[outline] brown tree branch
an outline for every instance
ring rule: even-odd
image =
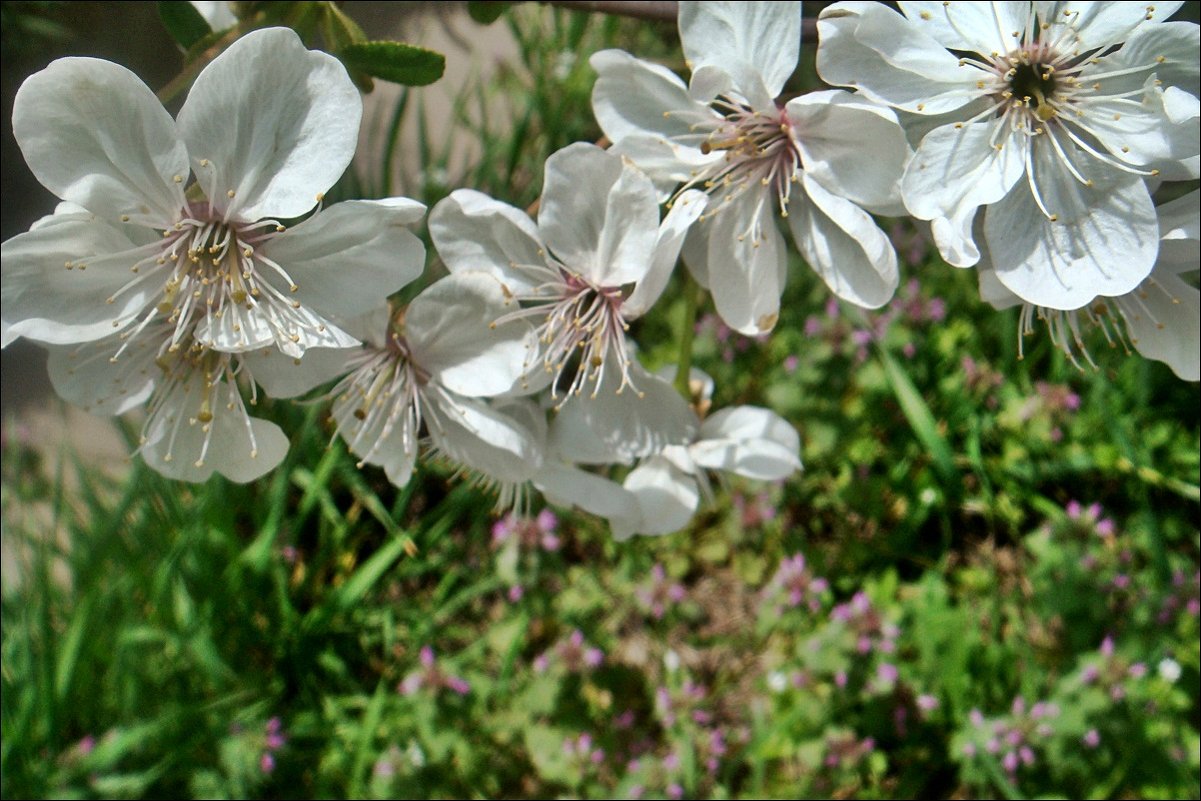
[[[663,21],[675,21],[677,17],[678,3],[673,0],[541,0],[543,3],[571,10],[618,15],[641,19]],[[816,18],[802,18],[802,42],[817,42]]]

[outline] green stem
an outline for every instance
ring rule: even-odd
[[[693,343],[695,336],[695,323],[702,290],[690,274],[685,271],[683,291],[685,304],[681,325],[675,387],[687,400],[692,401],[692,395],[689,383],[692,361]]]
[[[161,103],[167,104],[187,88],[194,80],[201,70],[244,34],[258,27],[262,21],[261,13],[242,21],[183,67],[182,71],[156,93]]]

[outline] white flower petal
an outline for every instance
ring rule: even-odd
[[[981,299],[998,310],[1002,310],[1016,306],[1022,305],[1023,301],[1001,283],[991,265],[985,265],[981,263],[977,269],[978,282]]]
[[[801,468],[799,436],[790,424],[774,412],[759,407],[741,406],[721,410],[707,418],[702,424],[699,440],[688,449],[692,460],[701,467],[732,472],[745,477],[760,480],[776,480],[785,478]]]
[[[374,201],[347,201],[336,204],[272,239],[263,248],[265,255],[283,267],[298,288],[293,293],[280,276],[264,271],[265,277],[305,306],[323,315],[344,319],[356,316],[379,305],[386,298],[418,277],[424,269],[425,246],[406,226],[420,219],[425,209],[422,204],[401,197]]]
[[[244,304],[226,306],[220,315],[208,315],[196,325],[194,335],[197,341],[215,350],[228,353],[243,353],[263,348],[277,348],[289,357],[299,358],[310,348],[351,348],[359,344],[358,340],[327,319],[305,306],[293,308],[288,301],[249,298]]]
[[[440,453],[497,483],[513,485],[521,484],[532,479],[542,463],[542,453],[535,436],[515,419],[479,400],[454,396],[452,405],[443,404],[429,407],[431,412],[427,425],[432,442]]]
[[[594,432],[588,422],[587,399],[577,399],[563,405],[556,413],[549,427],[548,440],[550,451],[562,459],[574,464],[593,465],[604,465],[628,462],[634,458],[620,452]]]
[[[299,396],[346,373],[349,362],[358,352],[344,348],[313,348],[306,350],[301,358],[291,357],[273,348],[269,348],[245,353],[242,358],[254,380],[272,398],[291,398]]]
[[[640,517],[630,533],[649,535],[663,535],[677,531],[688,525],[699,505],[700,494],[695,477],[680,470],[663,457],[652,457],[631,472],[622,485],[636,497]],[[621,530],[620,519],[611,522],[616,539],[624,539],[629,535]]]
[[[1089,188],[1071,181],[1055,187],[1060,203],[1050,208],[1062,211],[1065,219],[1051,223],[1037,206],[1026,183],[1018,186],[1009,196],[985,211],[984,231],[998,279],[1023,300],[1037,306],[1067,310],[1082,307],[1098,295],[1115,296],[1130,293],[1150,272],[1158,249],[1156,213],[1144,183],[1136,176],[1129,176],[1112,185]]]
[[[1133,297],[1121,304],[1124,309],[1128,335],[1133,345],[1146,357],[1164,362],[1182,379],[1188,381],[1201,381],[1201,292],[1181,278],[1181,273],[1187,271],[1171,265],[1160,265],[1135,292]],[[1191,269],[1196,270],[1196,255]]]
[[[721,152],[703,154],[698,147],[688,146],[650,134],[642,135],[632,134],[621,139],[612,146],[610,151],[630,160],[650,177],[658,193],[659,201],[666,202],[670,197],[677,184],[689,181],[713,163],[724,158]]]
[[[59,396],[91,413],[106,416],[118,415],[142,405],[150,396],[160,372],[154,364],[158,343],[146,338],[137,338],[126,347],[126,340],[115,335],[104,339],[79,345],[49,347],[48,367],[50,379]],[[120,358],[115,356],[123,349]]]
[[[975,237],[978,207],[969,201],[963,204],[946,217],[936,217],[931,222],[931,234],[942,258],[950,265],[958,267],[969,267],[978,263],[982,255]]]
[[[277,425],[267,421],[242,415],[228,409],[222,397],[239,391],[224,380],[214,391],[220,403],[213,404],[214,414],[210,424],[202,423],[193,416],[200,405],[200,399],[206,391],[207,378],[198,371],[172,390],[147,424],[146,441],[140,451],[148,465],[168,478],[203,483],[216,472],[235,482],[244,483],[257,479],[278,465],[283,459],[289,447],[288,439]]]
[[[1069,2],[1037,2],[1033,4],[1042,20],[1065,20],[1070,13],[1070,26],[1082,51],[1105,47],[1125,40],[1140,28],[1159,28],[1162,20],[1166,20],[1184,3],[1178,2],[1155,3],[1152,7],[1139,3],[1083,2],[1078,0]],[[1055,36],[1064,25],[1053,26],[1051,36]]]
[[[920,114],[939,114],[959,108],[971,102],[980,92],[975,90],[976,70],[958,68],[958,59],[928,32],[882,4],[863,2],[841,2],[823,9],[818,22],[820,42],[817,57],[818,73],[829,84],[853,87],[871,99]]]
[[[1162,81],[1164,86],[1178,88],[1194,96],[1201,94],[1201,66],[1197,54],[1201,44],[1201,31],[1195,22],[1176,21],[1164,23],[1146,24],[1135,31],[1118,51],[1103,58],[1101,63],[1114,70],[1136,67],[1153,67],[1155,77]],[[1147,73],[1139,70],[1125,80],[1141,82]],[[1167,18],[1160,14],[1160,7],[1156,4],[1156,18]]]
[[[229,28],[237,23],[237,19],[230,7],[230,3],[225,0],[192,0],[191,4],[201,15],[209,25],[213,31],[221,31]]]
[[[1164,250],[1162,243],[1190,240],[1195,241],[1201,239],[1201,193],[1195,190],[1157,208],[1161,241],[1161,255]],[[1191,245],[1188,249],[1193,264],[1197,264],[1198,252]]]
[[[654,135],[661,138],[702,141],[704,135],[696,133],[695,125],[713,121],[717,114],[706,105],[693,100],[682,80],[665,67],[638,59],[621,50],[605,50],[592,55],[589,62],[598,74],[592,96],[592,107],[598,123],[608,138],[614,142],[633,135]]]
[[[714,65],[729,69],[734,65],[744,65],[762,78],[768,101],[779,94],[796,67],[799,56],[801,25],[801,4],[797,2],[686,2],[680,2],[679,19],[681,42],[686,58],[694,71],[703,66]],[[750,87],[739,86],[744,92]]]
[[[521,266],[541,266],[547,263],[545,247],[534,223],[524,212],[474,190],[460,189],[438,203],[430,214],[429,223],[430,233],[439,254],[450,272],[482,271],[490,274],[508,286],[513,294],[529,292],[536,285]]]
[[[619,395],[616,391],[621,379],[615,370],[602,368],[600,385],[594,393],[572,399],[568,405],[580,405],[582,421],[592,433],[623,461],[644,457],[672,444],[684,444],[691,441],[697,426],[695,415],[686,402],[669,383],[649,373],[635,363],[630,368],[631,382],[636,391],[628,387]],[[574,454],[560,449],[564,456],[575,460]]]
[[[804,171],[828,189],[854,203],[881,213],[901,214],[904,210],[900,202],[900,180],[911,153],[904,132],[892,111],[840,90],[809,92],[787,103],[788,120],[794,125],[794,138],[801,154]]]
[[[671,209],[660,226],[650,269],[622,305],[624,318],[630,320],[643,315],[659,298],[672,275],[688,230],[706,208],[708,197],[698,190],[688,190],[674,200]]]
[[[164,227],[175,221],[184,205],[183,184],[189,176],[188,153],[172,119],[150,89],[132,72],[112,62],[87,58],[63,58],[25,80],[14,99],[13,132],[29,166],[39,181],[58,197],[79,204],[113,224],[126,217]]]
[[[620,157],[589,144],[577,143],[555,153],[547,160],[538,227],[551,252],[571,270],[597,285],[614,287],[640,280],[649,268],[658,229],[658,193],[646,175],[624,163]]]
[[[405,312],[403,329],[413,362],[449,390],[468,397],[486,397],[508,392],[520,378],[532,356],[531,328],[519,320],[495,325],[496,320],[509,311],[500,283],[487,273],[455,273],[436,282],[415,298]]]
[[[254,31],[244,36],[200,72],[178,116],[178,125],[188,146],[197,179],[216,208],[242,220],[298,217],[311,209],[347,168],[355,149],[363,107],[359,94],[339,60],[325,53],[308,50],[294,32],[283,27]]]
[[[160,286],[143,284],[122,292],[118,291],[135,277],[129,269],[150,251],[135,253],[137,245],[127,237],[132,228],[111,226],[85,213],[47,217],[29,231],[4,242],[0,251],[0,330],[4,346],[21,335],[45,343],[63,344],[101,339],[127,324],[152,301]],[[113,304],[104,302],[114,296]]]
[[[946,3],[939,0],[926,2],[898,2],[899,6],[912,25],[934,39],[947,50],[968,50],[986,54],[993,52],[1008,53],[1019,43],[1012,33],[1024,31],[1030,2],[956,2]]]
[[[534,479],[534,485],[552,504],[567,507],[577,507],[592,514],[609,518],[628,512],[637,506],[637,501],[627,489],[607,478],[561,463],[548,463],[540,469]]]
[[[1171,86],[1172,95],[1166,95],[1153,75],[1146,80],[1142,105],[1131,111],[1129,99],[1108,99],[1100,96],[1089,106],[1088,130],[1115,156],[1130,164],[1151,165],[1166,161],[1177,161],[1197,155],[1201,141],[1197,119],[1201,102],[1195,97]],[[1178,122],[1173,122],[1165,105],[1173,101],[1172,114],[1183,118]]]
[[[779,315],[779,300],[785,284],[787,263],[783,238],[777,229],[772,209],[768,203],[759,203],[751,190],[737,199],[709,210],[716,216],[695,226],[687,241],[695,235],[708,240],[704,259],[709,287],[719,316],[731,328],[750,336],[768,332],[775,326]],[[690,255],[686,241],[685,256]]]
[[[940,217],[965,218],[968,209],[997,202],[1006,195],[1025,172],[1026,136],[1012,137],[998,149],[991,143],[992,125],[985,123],[976,123],[963,126],[947,125],[934,130],[924,138],[905,170],[901,185],[904,202],[910,213],[919,218],[930,220]]]
[[[892,299],[899,282],[896,254],[887,235],[879,229],[872,217],[852,203],[829,192],[807,173],[803,173],[801,183],[805,196],[792,206],[788,222],[798,249],[835,295],[864,308],[878,308]]]
[[[746,90],[740,93],[736,88],[736,82],[728,65],[704,64],[694,68],[689,80],[689,93],[693,100],[694,105],[710,104],[720,95],[741,96],[744,101],[754,107],[764,107],[773,101],[767,95],[761,79],[750,83],[760,90],[754,100],[746,97]],[[748,65],[739,65],[745,71],[749,69]]]
[[[336,396],[332,405],[331,415],[336,422],[339,434],[346,443],[349,450],[361,459],[361,464],[372,464],[382,467],[390,482],[397,487],[405,487],[411,478],[417,456],[419,432],[414,428],[415,419],[411,408],[403,403],[403,399],[391,397],[377,397],[366,401],[359,388],[351,387],[350,391]],[[389,403],[388,409],[372,409],[375,413],[364,412],[373,403]]]

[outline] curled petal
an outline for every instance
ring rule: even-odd
[[[807,201],[795,204],[788,219],[798,249],[835,295],[864,308],[878,308],[891,300],[899,283],[896,254],[889,239],[870,216],[856,205],[827,191],[822,185],[805,173],[801,182]]]

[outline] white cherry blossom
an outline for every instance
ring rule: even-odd
[[[1111,298],[1100,298],[1079,309],[1065,311],[1024,304],[1000,282],[991,266],[982,264],[980,275],[981,292],[986,300],[998,308],[1022,305],[1020,332],[1023,337],[1033,333],[1035,319],[1043,322],[1055,345],[1080,367],[1078,356],[1095,368],[1088,342],[1090,332],[1097,331],[1111,347],[1133,346],[1145,357],[1164,362],[1182,379],[1188,381],[1201,381],[1201,294],[1197,287],[1197,276],[1201,268],[1201,210],[1198,191],[1194,191],[1157,208],[1161,243],[1152,273],[1131,292]]]
[[[362,461],[382,467],[394,485],[405,486],[412,474],[423,437],[427,436],[433,451],[468,466],[482,465],[484,474],[511,453],[515,465],[527,460],[536,462],[535,445],[520,425],[480,400],[509,392],[518,381],[531,337],[529,327],[519,321],[493,325],[504,310],[505,298],[501,285],[491,276],[478,272],[452,275],[433,283],[397,315],[382,310],[367,321],[366,347],[354,354],[315,350],[300,361],[299,368],[311,371],[308,382],[287,381],[290,388],[274,387],[281,394],[298,394],[328,380],[334,372],[348,373],[331,392],[333,418],[339,435]],[[271,392],[273,380],[264,383]]]
[[[1181,3],[1003,2],[901,2],[901,14],[879,3],[841,2],[825,8],[819,19],[818,71],[824,79],[909,114],[927,116],[933,128],[923,136],[900,185],[906,207],[915,217],[932,221],[933,236],[945,260],[960,267],[978,263],[981,249],[974,223],[979,209],[984,206],[982,233],[998,280],[1017,296],[1036,306],[1067,310],[1079,308],[1099,296],[1123,296],[1145,280],[1155,261],[1158,242],[1155,211],[1144,179],[1154,175],[1173,178],[1196,177],[1198,158],[1198,25],[1165,21]]]
[[[688,86],[670,71],[617,50],[599,51],[590,61],[599,74],[593,96],[594,114],[616,149],[646,171],[666,193],[676,186],[708,192],[712,201],[685,245],[684,260],[699,282],[711,290],[718,313],[728,325],[745,334],[759,334],[774,328],[787,272],[784,240],[777,227],[777,215],[786,223],[800,252],[836,295],[858,305],[875,309],[890,300],[898,283],[895,251],[865,209],[889,214],[899,210],[898,182],[910,149],[892,111],[842,91],[815,92],[779,104],[775,99],[796,67],[800,43],[801,3],[681,2],[679,16],[680,36],[692,73]]]
[[[500,280],[515,305],[501,319],[526,319],[536,328],[541,346],[529,359],[525,376],[531,387],[548,383],[562,406],[570,397],[621,394],[629,387],[634,395],[644,394],[626,334],[630,322],[648,311],[666,287],[688,228],[706,207],[702,192],[685,193],[660,223],[656,191],[648,178],[614,154],[581,142],[562,149],[547,159],[537,224],[523,212],[472,190],[457,190],[435,207],[430,216],[430,231],[436,247],[451,272],[485,270]]]
[[[54,225],[37,226],[3,244],[2,343],[21,335],[45,343],[85,342],[120,332],[131,341],[162,320],[170,324],[175,347],[190,343],[225,352],[243,352],[271,346],[298,357],[309,347],[346,347],[358,344],[336,322],[365,311],[421,273],[425,249],[405,225],[422,217],[422,204],[400,198],[337,204],[287,229],[283,222],[310,212],[351,161],[363,104],[344,67],[331,55],[307,50],[292,30],[267,28],[242,37],[200,73],[175,121],[134,73],[105,60],[62,58],[28,79],[16,94],[13,131],[32,171],[45,186],[71,205]]]

